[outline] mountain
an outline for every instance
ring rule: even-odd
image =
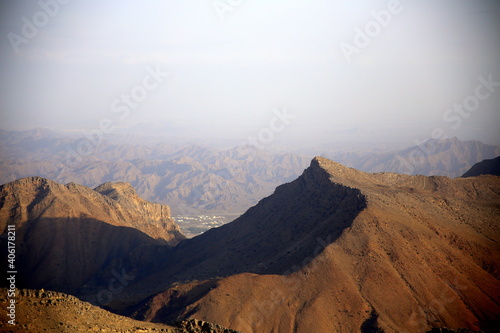
[[[462,175],[462,177],[475,177],[481,175],[493,175],[500,176],[500,156],[493,159],[487,159],[477,163],[472,166],[467,172]]]
[[[449,139],[430,139],[419,145],[395,152],[379,153],[336,153],[324,155],[331,159],[348,166],[367,172],[391,172],[415,175],[419,174],[428,176],[435,175],[445,176],[454,178],[460,176],[476,163],[500,155],[500,148],[482,143],[478,141],[461,141],[456,138]]]
[[[9,318],[4,310],[0,314],[0,330],[5,333],[38,332],[66,332],[70,333],[107,332],[125,333],[136,332],[146,333],[153,332],[180,333],[239,333],[217,325],[197,320],[191,320],[168,325],[147,323],[116,315],[66,294],[50,291],[21,289],[16,296],[16,326],[8,325]],[[8,290],[2,289],[0,295],[0,303],[3,309],[10,305],[6,296]]]
[[[240,214],[258,202],[261,198],[271,194],[275,187],[296,178],[308,164],[309,159],[299,155],[271,153],[244,146],[224,150],[190,145],[173,145],[165,143],[141,144],[139,138],[136,144],[129,143],[130,140],[119,137],[104,137],[98,145],[92,145],[89,140],[65,136],[50,131],[33,130],[26,132],[10,132],[0,135],[0,142],[4,143],[0,156],[0,183],[9,182],[23,177],[36,176],[52,179],[61,183],[73,182],[90,187],[94,187],[105,182],[128,182],[135,188],[139,195],[147,200],[169,205],[176,215],[225,214]],[[79,156],[79,145],[89,147],[89,151]]]
[[[500,324],[500,291],[498,287],[500,255],[498,244],[500,239],[497,224],[500,219],[500,178],[492,176],[451,179],[444,177],[411,176],[391,173],[368,174],[322,158],[315,158],[308,169],[295,181],[278,187],[273,195],[264,199],[235,221],[183,242],[171,250],[159,271],[132,283],[124,289],[129,298],[108,305],[116,311],[126,313],[137,319],[155,322],[166,322],[195,317],[245,332],[422,332],[438,327],[496,332]],[[149,294],[141,303],[137,299]]]
[[[243,332],[425,332],[434,328],[467,329],[475,331],[496,332],[500,324],[500,291],[498,287],[500,257],[498,223],[500,219],[500,177],[487,175],[453,179],[437,176],[414,176],[390,173],[366,173],[317,156],[298,179],[281,186],[236,220],[199,236],[169,245],[165,239],[153,237],[135,228],[154,233],[145,228],[144,214],[124,219],[123,226],[100,220],[107,216],[137,210],[142,205],[127,184],[105,184],[94,189],[72,184],[62,185],[39,178],[28,178],[2,186],[0,200],[0,221],[16,225],[19,264],[18,285],[67,292],[117,313],[147,322],[168,323],[197,318]]]
[[[178,227],[170,217],[170,210],[168,206],[148,202],[140,198],[128,183],[106,183],[93,190],[89,188],[71,183],[64,185],[39,177],[32,177],[22,179],[0,186],[0,230],[5,233],[8,225],[15,225],[18,250],[18,263],[20,274],[20,285],[36,288],[45,288],[74,293],[92,278],[109,280],[109,276],[124,274],[125,263],[137,262],[126,267],[130,275],[144,263],[155,258],[154,249],[174,246],[185,238]],[[2,251],[7,248],[4,243],[5,237],[2,241]]]

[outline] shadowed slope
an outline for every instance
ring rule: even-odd
[[[500,176],[500,156],[493,159],[487,159],[477,163],[472,166],[467,172],[461,176],[465,178],[468,177],[472,177],[482,175],[493,175]]]
[[[338,184],[334,184],[328,180],[329,175],[314,160],[312,164],[296,181],[278,187],[273,195],[262,200],[238,219],[219,228],[214,228],[199,236],[185,241],[173,248],[161,272],[138,282],[136,287],[145,295],[162,291],[172,283],[180,281],[206,279],[246,272],[265,274],[282,274],[297,270],[321,252],[325,246],[339,237],[343,230],[349,227],[354,219],[365,206],[364,196],[357,190]],[[120,308],[124,305],[114,305]]]
[[[196,317],[246,332],[356,332],[362,330],[382,330],[386,332],[424,332],[433,327],[465,328],[493,332],[498,328],[500,315],[499,261],[500,178],[491,176],[454,180],[444,177],[411,176],[387,173],[367,174],[322,158],[316,158],[309,169],[296,181],[278,188],[275,194],[260,203],[235,222],[235,229],[221,228],[192,241],[201,247],[200,252],[207,252],[220,258],[231,255],[234,268],[246,267],[226,248],[234,237],[236,248],[246,242],[253,245],[246,248],[249,262],[262,251],[267,254],[268,243],[263,243],[252,256],[254,237],[245,238],[244,234],[257,235],[256,227],[264,227],[263,235],[274,231],[275,243],[279,245],[284,234],[299,221],[308,226],[288,241],[289,247],[310,243],[305,240],[311,230],[321,230],[323,240],[330,238],[322,251],[315,251],[312,246],[304,267],[284,275],[237,274],[227,277],[174,285],[166,291],[146,300],[135,313],[136,318],[158,321]],[[216,263],[198,253],[198,262],[186,261],[180,265],[211,271]],[[343,230],[334,229],[338,220],[332,217],[342,211],[355,211],[350,216],[354,218]],[[282,273],[284,268],[275,256],[257,273]],[[335,209],[318,221],[319,211],[328,211],[322,199]],[[170,278],[167,271],[147,282],[159,282]],[[188,240],[176,249],[179,259],[184,248],[190,248]],[[330,195],[340,190],[348,195]],[[345,200],[354,196],[362,201]],[[287,205],[295,200],[304,204]],[[204,247],[211,242],[219,247]],[[282,253],[278,245],[274,254]],[[310,197],[311,191],[320,195]],[[366,201],[366,209],[359,209]],[[178,278],[183,273],[175,271]],[[301,191],[293,190],[298,185]]]
[[[35,288],[44,288],[67,292],[75,293],[87,283],[97,286],[101,284],[108,284],[113,277],[113,271],[120,272],[124,269],[137,275],[148,273],[147,266],[152,264],[170,247],[166,244],[174,245],[184,238],[178,227],[170,218],[168,207],[147,202],[138,197],[129,184],[104,184],[95,190],[75,184],[62,185],[43,178],[35,177],[22,179],[0,186],[0,230],[5,231],[7,224],[16,226],[17,264],[20,286]],[[6,239],[2,236],[2,251],[6,251]]]

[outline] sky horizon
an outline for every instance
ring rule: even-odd
[[[396,140],[411,145],[429,138],[458,137],[463,140],[473,139],[500,146],[500,3],[492,0],[394,1],[294,1],[158,1],[89,1],[46,0],[22,2],[0,1],[0,31],[2,36],[0,47],[0,129],[19,130],[34,128],[98,130],[107,133],[144,123],[165,123],[174,129],[202,137],[245,142],[250,137],[257,137],[256,144],[264,145],[279,141],[304,142],[311,145],[354,140],[370,142],[389,142]]]

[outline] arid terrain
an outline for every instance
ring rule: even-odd
[[[17,302],[17,324],[13,326],[7,324],[8,319],[4,312],[0,312],[0,331],[7,333],[46,332],[77,333],[97,332],[116,333],[150,333],[154,332],[177,333],[238,333],[233,330],[223,328],[218,325],[196,320],[190,320],[170,325],[147,323],[112,314],[102,309],[80,300],[73,296],[50,291],[29,290],[20,290],[16,298]],[[3,308],[7,306],[6,292],[4,288],[0,294],[0,303]]]
[[[318,157],[297,181],[279,187],[274,193],[231,224],[210,231],[182,245],[174,255],[189,259],[186,266],[192,270],[179,269],[181,261],[148,279],[146,284],[158,287],[176,272],[181,280],[191,280],[195,271],[203,281],[179,284],[153,297],[133,314],[138,318],[155,321],[196,316],[247,332],[311,332],[332,332],[355,331],[367,326],[389,332],[422,332],[433,327],[467,328],[474,330],[495,331],[500,313],[498,275],[498,235],[500,179],[492,176],[453,180],[443,177],[408,176],[388,173],[367,174]]]
[[[496,332],[499,326],[500,311],[499,264],[500,177],[488,175],[453,179],[437,176],[413,176],[391,173],[366,173],[317,156],[299,178],[281,186],[233,222],[211,230],[191,239],[184,239],[170,218],[168,208],[141,201],[129,185],[108,183],[93,189],[72,184],[62,185],[40,178],[26,178],[2,186],[0,208],[2,226],[14,223],[19,231],[18,239],[22,261],[19,276],[30,276],[20,281],[19,287],[64,291],[118,314],[152,323],[172,323],[194,318],[244,332],[425,332],[434,328],[468,329],[473,331]],[[154,224],[162,220],[170,231],[160,237],[149,226]],[[157,218],[149,221],[145,218],[159,210]]]
[[[500,0],[394,1],[220,0],[198,1],[96,1],[34,0],[2,2],[0,11],[0,193],[0,333],[98,332],[118,333],[500,333]]]
[[[168,206],[148,202],[140,198],[128,183],[106,183],[93,190],[73,183],[62,185],[40,177],[32,177],[19,180],[0,186],[0,228],[5,231],[7,224],[14,224],[16,228],[16,235],[18,263],[22,268],[21,280],[25,280],[27,285],[34,288],[44,288],[73,293],[92,277],[99,276],[105,279],[124,270],[123,258],[133,258],[135,268],[127,266],[128,273],[148,260],[153,260],[155,249],[176,245],[185,238],[171,218]],[[6,240],[2,239],[2,251],[6,251]],[[149,258],[142,253],[149,252]]]

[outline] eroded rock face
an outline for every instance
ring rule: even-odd
[[[115,226],[132,227],[141,231],[153,238],[163,240],[173,246],[185,238],[181,233],[179,228],[171,218],[170,213],[170,208],[166,205],[151,203],[141,199],[129,183],[105,183],[93,190],[87,187],[71,183],[63,185],[41,177],[27,177],[0,186],[0,229],[4,230],[6,223],[15,223],[20,227],[27,222],[50,218],[92,218]]]
[[[87,283],[95,285],[106,284],[116,275],[126,270],[127,274],[136,277],[142,269],[158,259],[158,254],[162,249],[175,245],[185,238],[171,218],[168,206],[150,203],[140,198],[130,185],[122,183],[117,184],[107,183],[95,190],[71,183],[64,185],[39,177],[31,177],[18,180],[0,187],[0,230],[5,231],[7,224],[16,226],[17,261],[20,287],[45,288],[66,292],[75,293]],[[2,252],[7,247],[2,245]]]
[[[185,238],[182,234],[179,227],[172,219],[170,213],[170,207],[166,205],[148,202],[139,197],[133,188],[129,183],[112,183],[108,182],[101,185],[93,190],[112,199],[119,205],[123,214],[129,213],[131,216],[126,216],[126,220],[135,228],[144,232],[150,236],[157,239],[163,239],[167,241],[169,245],[175,245]]]

